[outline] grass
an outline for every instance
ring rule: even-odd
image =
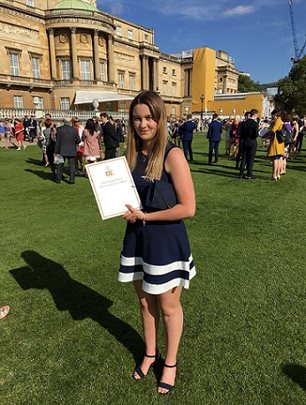
[[[116,282],[119,257],[125,225],[120,218],[102,222],[87,180],[77,177],[75,186],[52,183],[49,170],[38,166],[40,150],[30,146],[26,151],[0,150],[1,217],[0,304],[11,305],[11,314],[0,323],[1,342],[0,361],[0,405],[155,404],[167,401],[173,404],[233,405],[248,404],[299,405],[305,402],[306,379],[305,332],[305,244],[306,157],[304,151],[295,161],[289,162],[288,174],[278,182],[271,182],[271,165],[260,149],[255,164],[256,181],[239,180],[232,161],[222,156],[218,165],[207,166],[207,140],[197,134],[194,141],[195,161],[191,166],[197,197],[197,215],[186,222],[198,274],[183,295],[185,326],[179,357],[179,365],[175,391],[166,398],[160,398],[155,392],[156,381],[153,372],[142,382],[134,382],[131,377],[135,362],[139,361],[143,352],[140,319],[132,286]]]

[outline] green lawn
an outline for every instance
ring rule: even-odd
[[[194,142],[195,160],[191,167],[197,194],[197,215],[186,221],[198,275],[183,296],[185,326],[179,357],[178,375],[174,392],[163,399],[155,393],[156,380],[153,372],[143,381],[135,382],[131,377],[134,366],[143,355],[143,342],[136,298],[131,285],[117,283],[118,263],[125,223],[119,218],[102,222],[89,184],[85,178],[77,178],[75,186],[52,183],[49,169],[37,165],[41,156],[38,147],[30,147],[23,151],[0,149],[1,219],[0,304],[10,304],[11,314],[0,323],[1,348],[0,355],[0,405],[24,405],[155,404],[167,401],[174,404],[233,405],[247,404],[300,405],[305,403],[306,378],[305,331],[305,250],[306,152],[288,164],[288,174],[278,182],[271,182],[271,164],[260,149],[255,164],[256,181],[239,180],[232,160],[222,156],[218,165],[207,166],[207,140],[198,133]]]

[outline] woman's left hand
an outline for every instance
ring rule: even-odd
[[[129,209],[128,210],[125,214],[124,212],[123,219],[124,219],[129,222],[134,223],[138,220],[139,220],[143,221],[145,217],[145,213],[132,207],[132,206],[128,204],[125,206]]]

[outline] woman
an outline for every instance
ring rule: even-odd
[[[177,145],[178,129],[178,124],[176,121],[171,123],[171,138],[173,139],[173,143],[176,145]]]
[[[44,124],[45,128],[43,131],[44,136],[46,141],[46,162],[48,162],[51,169],[52,174],[53,178],[53,181],[56,181],[56,166],[54,162],[54,153],[56,141],[56,130],[55,125],[52,121],[51,119],[46,119]]]
[[[15,136],[18,143],[18,147],[17,150],[21,150],[21,147],[26,150],[26,146],[24,144],[24,126],[22,121],[16,118],[15,121]]]
[[[290,146],[290,157],[293,159],[297,158],[296,157],[297,150],[296,146],[299,133],[299,128],[298,121],[299,123],[299,118],[297,114],[293,114],[292,117],[292,123],[291,121],[292,129],[292,133],[293,141],[291,145]]]
[[[284,144],[284,155],[281,160],[282,160],[281,164],[280,175],[282,175],[286,174],[287,166],[287,160],[289,156],[289,153],[290,143],[285,141]],[[291,123],[292,117],[291,119],[291,115],[287,114],[283,116],[283,127],[287,127],[286,128],[292,135],[293,131],[293,128]]]
[[[80,123],[77,117],[73,117],[71,121],[72,121],[72,126],[76,129],[81,140],[81,141],[77,146],[77,150],[76,165],[75,163],[76,169],[76,174],[80,173],[79,172],[79,165],[82,174],[84,171],[84,143],[82,140],[82,136],[84,129],[84,128]]]
[[[285,154],[284,142],[279,142],[276,135],[276,132],[281,130],[283,126],[283,122],[282,117],[284,118],[286,113],[284,111],[280,114],[277,110],[273,110],[271,114],[272,116],[272,127],[270,133],[272,132],[272,138],[268,150],[268,157],[272,158],[273,164],[272,175],[271,179],[275,181],[280,179],[280,174],[282,170],[283,163],[282,158]]]
[[[100,158],[100,150],[98,138],[99,137],[99,133],[95,130],[96,128],[95,123],[92,119],[88,119],[86,123],[85,128],[82,135],[82,139],[84,143],[84,153],[83,151],[85,161],[92,163],[93,162]]]
[[[157,389],[159,394],[167,394],[174,386],[176,371],[176,361],[183,325],[183,314],[180,301],[182,288],[189,288],[189,282],[196,274],[185,227],[182,219],[195,215],[195,197],[193,184],[188,164],[181,150],[167,141],[167,118],[165,104],[158,95],[151,91],[142,91],[131,103],[129,114],[129,130],[126,157],[144,208],[142,212],[127,205],[128,210],[122,217],[128,222],[121,255],[121,264],[119,274],[119,282],[133,282],[140,303],[146,351],[142,362],[134,371],[134,380],[144,378],[159,356],[157,348],[158,325],[161,311],[165,327],[166,345],[165,361],[162,376]],[[152,179],[160,179],[165,182],[172,183],[177,196],[178,203],[170,209],[156,211],[146,206],[146,196]]]
[[[11,144],[12,144],[11,139],[14,135],[13,134],[12,125],[10,121],[11,120],[6,119],[4,123],[5,133],[5,148],[8,149]]]
[[[232,117],[231,119],[230,117],[226,122],[224,126],[225,132],[225,155],[227,156],[231,156],[231,141],[230,132],[233,121]]]
[[[239,117],[235,117],[232,123],[230,130],[230,141],[232,148],[231,157],[232,155],[235,160],[237,159],[237,157],[239,146],[239,137],[238,133],[240,121]]]

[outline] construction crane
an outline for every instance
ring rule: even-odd
[[[293,6],[293,0],[289,0],[290,15],[291,21],[292,32],[295,55],[295,56],[291,58],[291,61],[294,63],[298,63],[301,58],[303,54],[304,50],[306,46],[306,39],[301,49],[298,48],[297,36],[296,32],[296,28],[294,15]]]

